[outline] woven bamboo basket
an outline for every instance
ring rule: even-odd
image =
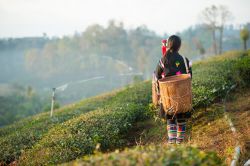
[[[154,106],[158,106],[158,97],[156,89],[156,84],[155,86],[156,83],[153,79],[152,81],[152,102]]]
[[[159,80],[160,93],[161,99],[163,106],[165,112],[170,115],[181,113],[189,112],[192,108],[192,98],[191,83],[191,79],[189,74],[180,74],[182,75],[177,75],[163,78]]]

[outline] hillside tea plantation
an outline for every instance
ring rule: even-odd
[[[144,90],[150,88],[150,84],[141,83],[131,88],[117,93],[115,98],[113,98],[102,108],[96,110],[88,113],[83,114],[77,117],[67,121],[59,125],[52,129],[30,150],[23,153],[20,160],[21,164],[35,164],[33,165],[58,163],[68,161],[74,159],[80,155],[92,153],[97,143],[101,143],[101,149],[105,150],[111,148],[116,147],[122,143],[122,137],[131,127],[133,123],[142,118],[144,118],[144,113],[147,108],[147,105],[150,101],[150,93]],[[32,160],[32,158],[37,158],[37,160]]]
[[[0,129],[0,164],[7,164],[16,161],[21,165],[35,165],[58,164],[70,161],[87,154],[92,154],[95,150],[96,145],[100,144],[100,151],[110,151],[122,146],[124,147],[126,135],[135,122],[151,117],[151,111],[149,106],[151,102],[151,81],[148,81],[126,87],[122,90],[117,91],[110,94],[85,100],[57,110],[54,117],[50,120],[49,113],[45,113],[34,116],[18,122],[12,125]],[[228,52],[223,55],[210,58],[204,61],[198,62],[193,65],[193,88],[193,103],[194,107],[206,106],[212,103],[216,99],[222,98],[231,87],[233,85],[246,85],[250,82],[248,73],[250,72],[248,63],[250,58],[250,51],[245,54],[236,51],[234,52]],[[204,153],[194,149],[195,153],[193,157],[201,155]],[[184,154],[190,153],[185,151],[183,146],[182,150]],[[218,162],[215,156],[214,163]],[[211,154],[203,154],[207,157]],[[154,154],[152,151],[147,154]],[[166,152],[166,156],[171,152]],[[209,156],[207,160],[212,160]],[[164,162],[163,159],[158,162]]]
[[[50,115],[49,112],[40,114],[32,117],[27,118],[16,123],[0,129],[0,146],[1,144],[0,153],[0,161],[4,163],[9,163],[17,159],[21,154],[25,150],[31,147],[47,133],[49,129],[54,127],[58,124],[78,116],[83,113],[93,110],[105,104],[107,100],[112,99],[113,93],[104,96],[100,96],[88,99],[81,102],[64,107],[56,111],[53,118],[49,118]]]

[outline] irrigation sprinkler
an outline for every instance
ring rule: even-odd
[[[80,84],[91,81],[96,80],[103,79],[106,77],[104,76],[97,76],[95,77],[94,77],[86,79],[73,82],[69,82],[60,86],[56,87],[57,88],[52,88],[52,95],[51,108],[50,117],[54,116],[53,115],[54,108],[55,102],[55,93],[56,89],[58,91],[64,91],[69,85]],[[141,75],[143,75],[143,73],[125,73],[117,75],[118,76],[124,77],[125,76]]]
[[[55,100],[55,92],[56,88],[52,88],[52,95],[51,108],[50,117],[54,116],[53,115],[54,106]]]

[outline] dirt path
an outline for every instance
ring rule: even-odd
[[[245,89],[243,90],[239,90],[233,93],[233,94],[229,99],[226,106],[228,113],[231,118],[234,125],[237,131],[237,133],[241,147],[240,165],[243,165],[249,158],[250,160],[250,89]]]
[[[185,144],[188,145],[196,146],[205,151],[216,151],[218,155],[225,159],[225,163],[229,166],[234,154],[234,149],[237,143],[238,139],[242,148],[240,162],[242,166],[250,156],[250,112],[250,89],[246,90],[241,90],[237,92],[232,92],[227,103],[228,112],[239,134],[233,135],[227,120],[225,119],[224,114],[224,102],[219,102],[212,105],[206,109],[203,108],[195,110],[194,114],[187,124],[187,130]],[[154,121],[154,119],[150,119],[146,121],[139,122],[135,125],[133,130],[129,133],[128,142],[128,146],[142,145],[153,144],[161,144],[166,146],[167,132],[165,123],[160,121]]]
[[[189,121],[189,135],[191,135],[191,138],[189,142],[186,142],[190,145],[194,145],[205,151],[215,151],[220,157],[225,158],[225,162],[228,166],[229,165],[232,159],[234,153],[234,149],[236,145],[237,141],[238,140],[234,137],[230,127],[227,121],[224,117],[224,108],[223,103],[216,103],[205,110],[203,109],[195,110],[197,111],[194,116],[192,120],[193,121]]]

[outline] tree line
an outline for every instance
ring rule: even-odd
[[[207,30],[210,31],[212,39],[213,52],[215,55],[220,54],[223,52],[223,43],[225,26],[227,25],[228,21],[232,20],[233,18],[233,16],[229,9],[225,6],[223,5],[215,6],[217,5],[213,5],[209,7],[207,7],[205,8],[200,15],[201,21],[204,25]],[[244,50],[248,49],[247,48],[247,41],[249,37],[249,22],[247,25],[240,29],[240,37],[242,40],[244,44]],[[218,33],[218,35],[217,35],[216,34]],[[217,37],[217,36],[218,36],[218,40]]]

